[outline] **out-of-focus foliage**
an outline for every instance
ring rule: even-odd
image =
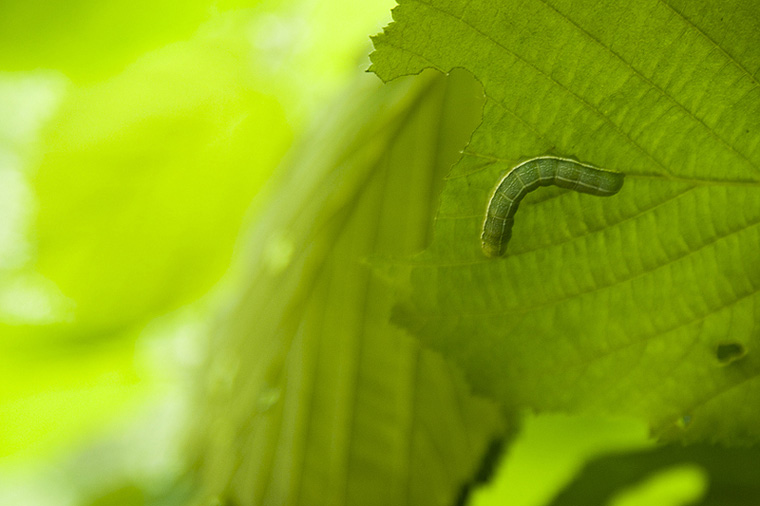
[[[192,35],[201,23],[210,19],[217,12],[237,7],[246,7],[256,4],[257,0],[193,0],[181,2],[174,0],[117,0],[104,2],[95,0],[77,0],[62,2],[47,2],[16,0],[4,0],[0,5],[0,68],[7,70],[34,70],[40,68],[59,69],[75,80],[94,80],[120,70],[145,52]]]
[[[0,65],[4,70],[48,68],[52,71],[3,74],[0,90],[0,154],[3,200],[9,220],[2,223],[0,257],[0,421],[2,425],[0,473],[27,455],[43,455],[70,442],[100,437],[121,415],[140,413],[169,377],[176,381],[175,354],[185,357],[193,350],[165,348],[146,371],[144,324],[155,316],[192,301],[207,291],[227,268],[244,212],[288,145],[291,130],[302,131],[312,112],[367,59],[368,34],[377,30],[388,15],[388,2],[294,2],[265,2],[256,8],[223,13],[234,4],[97,4],[74,3],[47,7],[19,2],[3,3],[3,43]],[[104,466],[84,465],[93,458],[56,465],[74,477],[58,488],[48,472],[41,473],[60,505],[74,499],[76,487],[96,491],[98,479],[141,454],[133,448],[113,447],[114,457]],[[182,325],[195,326],[189,333],[198,334],[197,311],[183,310],[165,326],[164,333],[184,333]],[[162,434],[166,424],[157,420],[151,433]],[[6,484],[21,480],[12,472]],[[28,29],[32,17],[39,31]],[[56,70],[73,79],[69,83]]]
[[[408,254],[421,249],[426,243],[440,183],[480,116],[480,87],[468,76],[460,74],[447,80],[437,76],[381,88],[372,80],[335,105],[279,176],[250,238],[248,284],[236,310],[225,317],[225,324],[213,334],[206,402],[201,404],[197,446],[200,475],[206,488],[203,500],[240,505],[450,505],[461,495],[478,468],[484,450],[503,430],[501,418],[492,404],[472,396],[458,374],[436,355],[424,350],[388,321],[394,292],[370,269],[372,258]]]
[[[133,327],[146,319],[193,300],[211,288],[226,270],[245,210],[289,143],[289,131],[282,110],[273,99],[251,90],[247,60],[251,56],[239,34],[216,23],[189,40],[147,54],[122,73],[97,84],[69,87],[54,116],[48,121],[29,160],[32,185],[38,199],[32,266],[56,286],[69,305],[63,321],[34,326],[9,323],[3,329],[5,400],[2,453],[10,452],[38,440],[42,435],[100,413],[109,413],[122,402],[138,379],[132,363]],[[103,342],[123,334],[127,341]]]
[[[374,70],[385,79],[430,68],[470,70],[447,77],[427,74],[386,86],[367,74],[326,108],[327,99],[365,64],[367,37],[387,14],[389,1],[224,1],[218,2],[72,2],[56,5],[11,1],[0,4],[0,69],[34,71],[0,74],[0,211],[11,217],[0,225],[0,501],[22,504],[221,505],[432,505],[545,504],[568,482],[555,504],[589,504],[614,497],[616,506],[668,499],[672,503],[756,491],[755,450],[673,449],[609,457],[573,479],[584,460],[611,451],[645,447],[649,423],[665,438],[755,440],[757,404],[757,373],[754,329],[757,161],[757,5],[751,1],[731,0],[728,11],[694,2],[627,4],[594,2],[402,0],[394,23],[377,41]],[[507,259],[486,262],[478,250],[478,229],[491,185],[517,158],[550,150],[627,172],[624,192],[609,201],[548,189],[525,200]],[[5,493],[19,474],[7,470],[24,455],[41,454],[87,436],[93,438],[72,456],[57,456],[22,500]],[[512,444],[512,416],[523,406],[566,411],[627,413],[636,419],[531,417]],[[191,470],[166,448],[185,435],[177,422],[189,384],[201,390],[192,411]],[[196,361],[191,338],[209,329],[208,364],[183,377],[173,360]],[[269,177],[294,133],[305,135],[271,182]],[[489,480],[502,447],[506,455],[489,487],[470,497],[476,479]],[[237,233],[252,199],[251,232],[235,249]],[[121,414],[130,414],[118,437],[98,438]],[[228,271],[209,304],[195,303]],[[448,173],[482,116],[483,120],[453,173]],[[459,364],[480,395],[475,395],[455,364]],[[207,308],[221,306],[211,326]]]
[[[539,506],[548,504],[557,493],[570,482],[588,460],[612,452],[636,451],[652,446],[646,422],[634,419],[597,417],[593,416],[570,416],[562,414],[544,414],[524,417],[519,435],[509,445],[492,479],[474,492],[468,505],[473,506]]]
[[[760,321],[756,307],[760,300],[760,142],[760,45],[760,3],[754,0],[734,0],[718,3],[679,0],[634,2],[555,0],[501,1],[471,0],[403,0],[393,12],[395,21],[377,39],[372,68],[384,81],[433,67],[444,72],[461,66],[480,80],[487,96],[483,120],[443,190],[434,240],[427,252],[407,261],[412,285],[396,307],[394,320],[463,368],[475,391],[498,400],[509,410],[520,408],[634,416],[648,421],[658,436],[686,441],[760,442]],[[498,179],[522,157],[547,153],[569,155],[626,174],[623,190],[606,199],[555,188],[531,192],[519,210],[507,256],[489,260],[481,253],[479,235],[489,195]]]
[[[593,506],[633,504],[648,506],[660,505],[669,493],[678,503],[699,506],[752,506],[757,504],[760,497],[760,453],[757,448],[728,448],[697,444],[688,447],[668,446],[643,452],[636,452],[606,456],[595,460],[586,466],[576,479],[551,502],[551,506]],[[637,503],[625,497],[635,492],[635,485],[643,486],[648,481],[651,488],[655,488],[659,473],[668,484],[660,487],[660,497],[654,496],[648,500],[661,502],[648,502],[642,493]],[[682,488],[678,488],[679,480],[685,482]]]
[[[66,297],[76,301],[75,316],[77,327],[87,323],[100,335],[106,327],[120,327],[194,299],[209,289],[227,268],[245,210],[288,144],[288,127],[277,101],[250,89],[251,77],[245,64],[249,54],[238,33],[208,31],[187,42],[176,43],[147,55],[118,75],[104,82],[71,91],[47,126],[41,148],[43,158],[32,180],[39,199],[37,230],[38,270],[56,284]]]

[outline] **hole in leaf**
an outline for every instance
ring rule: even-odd
[[[506,441],[503,437],[497,437],[492,440],[483,455],[480,466],[471,481],[463,486],[460,490],[458,498],[454,504],[457,506],[464,506],[468,503],[472,489],[478,485],[486,483],[491,479],[495,472],[496,468],[499,464],[503,455]]]
[[[725,344],[719,344],[716,351],[716,357],[721,364],[726,365],[742,358],[746,355],[746,351],[743,345],[739,343],[727,343]]]

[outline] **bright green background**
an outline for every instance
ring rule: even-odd
[[[194,385],[203,333],[224,297],[224,287],[201,300],[226,272],[251,201],[289,147],[294,133],[302,131],[321,102],[353,75],[369,50],[368,34],[379,30],[390,6],[322,5],[311,2],[246,4],[256,9],[228,10],[232,5],[166,2],[162,5],[77,3],[54,9],[24,2],[4,2],[2,7],[3,43],[0,93],[3,215],[0,273],[0,450],[5,484],[22,483],[42,475],[51,496],[69,497],[80,488],[91,494],[98,479],[114,480],[109,474],[141,475],[157,466],[176,466],[182,406]],[[97,451],[88,449],[134,425],[155,435],[125,436],[135,447]],[[63,483],[50,477],[45,459],[65,469]],[[47,495],[31,480],[29,504]],[[80,456],[95,453],[102,464]],[[72,449],[79,455],[71,462],[67,456]],[[152,444],[169,450],[149,451]]]

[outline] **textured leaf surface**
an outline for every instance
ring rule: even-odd
[[[501,418],[494,404],[472,396],[464,380],[444,361],[388,322],[394,295],[386,283],[373,275],[367,259],[374,256],[411,254],[425,246],[439,184],[480,116],[476,82],[462,74],[456,79],[431,78],[384,87],[364,87],[318,123],[318,133],[302,147],[274,184],[254,228],[246,257],[250,267],[239,278],[246,280],[247,290],[215,334],[207,395],[202,404],[197,447],[207,498],[238,505],[452,505],[477,469],[484,449],[502,430]]]
[[[446,72],[461,66],[481,81],[487,98],[483,122],[445,185],[431,248],[410,262],[412,293],[396,307],[395,320],[462,366],[476,391],[493,396],[506,406],[618,413],[643,417],[661,434],[684,439],[758,440],[760,436],[760,360],[758,330],[760,215],[760,48],[760,4],[752,0],[713,3],[666,0],[636,2],[548,0],[511,1],[463,0],[405,0],[393,11],[395,22],[376,38],[372,69],[385,81],[431,67]],[[522,158],[548,153],[565,154],[627,175],[621,193],[605,199],[552,188],[531,193],[518,211],[507,257],[495,261],[480,252],[479,233],[488,196],[498,177]]]

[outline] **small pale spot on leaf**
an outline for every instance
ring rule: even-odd
[[[265,264],[273,275],[283,271],[290,263],[293,257],[295,250],[295,246],[292,240],[282,235],[276,235],[268,240],[265,246],[263,258]]]

